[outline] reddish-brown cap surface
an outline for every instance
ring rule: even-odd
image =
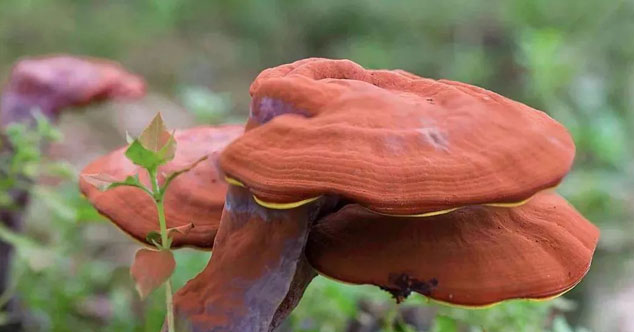
[[[31,120],[35,109],[50,119],[55,119],[64,108],[75,106],[79,106],[106,99],[123,98],[139,98],[145,94],[145,84],[142,78],[130,73],[117,63],[101,59],[63,55],[20,59],[15,65],[2,92],[0,108],[0,126],[13,122],[18,122]]]
[[[384,216],[373,213],[354,203],[327,217],[314,227],[310,234],[305,254],[312,266],[322,274],[346,282],[377,285],[391,292],[398,298],[406,297],[412,290],[437,300],[468,306],[481,306],[509,299],[522,298],[540,299],[558,295],[576,285],[588,270],[598,238],[598,230],[563,199],[554,193],[541,193],[522,206],[509,208],[475,206],[463,208],[446,214],[424,218]]]
[[[174,233],[172,247],[190,246],[210,249],[219,223],[224,203],[227,185],[219,174],[216,164],[219,153],[227,144],[243,133],[243,126],[228,125],[217,127],[200,127],[176,132],[174,136],[177,143],[175,158],[167,164],[159,168],[159,172],[166,174],[183,169],[205,156],[209,157],[189,171],[179,176],[170,184],[165,197],[165,209],[168,228],[184,226],[193,223],[195,227],[186,234]],[[159,230],[157,213],[151,198],[140,189],[131,187],[118,187],[102,192],[87,181],[81,176],[80,189],[96,208],[100,212],[124,231],[139,240],[145,242],[145,238],[149,232]],[[93,162],[82,171],[82,175],[96,174],[106,174],[121,180],[128,176],[140,173],[142,182],[149,186],[147,174],[124,156],[125,148],[121,148]]]
[[[129,97],[139,97],[145,93],[145,84],[142,78],[128,72],[116,62],[95,58],[61,55],[47,57],[25,58],[18,62],[12,71],[10,81],[14,90],[23,94],[40,95],[54,94],[51,99],[57,98],[56,102],[68,105],[81,105],[97,99],[106,98]]]
[[[375,211],[393,214],[417,214],[476,204],[519,202],[541,190],[557,185],[570,168],[574,155],[574,144],[566,129],[544,113],[486,90],[463,83],[426,79],[403,71],[367,70],[348,60],[308,59],[266,70],[260,74],[251,87],[252,105],[247,133],[228,146],[221,156],[221,166],[228,175],[242,182],[262,201],[277,203],[294,202],[323,194],[337,194],[353,200]]]

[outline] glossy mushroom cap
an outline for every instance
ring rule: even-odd
[[[274,207],[327,194],[339,195],[378,212],[392,214],[425,214],[476,204],[519,203],[540,191],[558,184],[571,167],[575,150],[573,142],[567,130],[544,113],[486,90],[463,83],[422,78],[403,71],[367,70],[349,60],[308,59],[264,71],[251,86],[252,106],[246,134],[229,145],[220,158],[222,169],[231,177],[248,187],[258,200]]]
[[[382,216],[355,204],[349,205],[322,220],[311,232],[306,249],[306,256],[311,265],[323,275],[346,282],[377,285],[391,292],[399,301],[413,291],[439,301],[468,306],[480,306],[517,298],[544,299],[558,295],[575,286],[587,272],[598,240],[598,230],[563,199],[554,193],[540,193],[524,205],[515,208],[472,206],[449,213],[425,218]]]
[[[243,133],[243,126],[226,125],[217,127],[200,127],[176,132],[174,136],[177,143],[175,158],[167,164],[159,168],[159,173],[168,174],[186,167],[205,156],[209,157],[189,171],[180,175],[170,184],[165,197],[166,222],[168,228],[184,226],[193,223],[195,227],[185,234],[174,233],[172,247],[190,246],[205,249],[211,249],[221,216],[227,189],[227,185],[219,174],[216,163],[220,151],[230,142]],[[102,215],[107,217],[122,230],[143,243],[148,233],[159,229],[157,213],[151,198],[138,188],[128,187],[118,187],[102,192],[87,181],[81,176],[80,189]],[[94,174],[106,174],[121,180],[128,176],[140,173],[142,182],[149,187],[148,175],[124,156],[125,148],[121,148],[93,162],[82,171],[82,175]]]
[[[117,63],[101,59],[63,55],[45,57],[27,58],[21,60],[14,66],[3,94],[0,118],[16,118],[20,114],[7,114],[7,112],[18,113],[30,113],[32,107],[38,107],[40,111],[51,117],[57,116],[60,110],[67,107],[84,105],[99,100],[115,98],[136,98],[145,95],[145,84],[142,78],[130,73]]]

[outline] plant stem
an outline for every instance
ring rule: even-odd
[[[163,194],[160,194],[160,189],[156,170],[148,169],[152,184],[152,190],[157,210],[159,222],[161,238],[161,250],[170,250],[170,244],[168,240],[168,235],[164,207]],[[173,297],[171,283],[171,278],[168,278],[165,283],[166,317],[167,318],[168,332],[175,332],[173,301]]]
[[[163,200],[162,199],[156,202],[156,204],[158,213],[160,230],[161,238],[161,243],[163,247],[163,249],[168,250],[170,249],[170,244],[168,241],[168,234],[166,224],[164,206]]]
[[[166,298],[166,304],[167,310],[166,317],[167,315],[168,332],[175,332],[174,313],[173,297],[172,292],[171,282],[171,278],[165,282]]]
[[[160,194],[160,189],[156,170],[149,169],[148,172],[150,176],[152,183],[152,190],[157,209],[160,229],[161,237],[161,244],[165,250],[169,248],[167,229],[165,217],[164,204],[162,194]]]

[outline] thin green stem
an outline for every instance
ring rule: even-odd
[[[167,318],[168,332],[175,332],[174,314],[173,305],[173,300],[171,282],[171,278],[165,282],[166,298],[166,304],[167,312],[166,314]]]
[[[152,184],[152,191],[154,199],[156,204],[158,215],[161,237],[161,244],[164,249],[169,249],[168,235],[164,208],[163,195],[161,192],[159,184],[156,170],[148,169]]]
[[[157,171],[156,169],[147,169],[151,182],[152,188],[152,192],[155,196],[159,193],[160,189],[158,182]]]
[[[161,237],[161,243],[163,247],[163,249],[168,250],[170,249],[170,244],[168,240],[168,235],[165,216],[164,205],[162,198],[161,200],[160,200],[156,202],[158,214],[159,222]]]
[[[166,222],[163,195],[160,189],[156,169],[147,169],[152,183],[152,191],[157,210],[159,222],[161,238],[161,250],[170,250],[170,243],[168,238],[168,234]],[[166,315],[168,328],[168,332],[175,332],[174,314],[173,305],[173,299],[171,283],[171,277],[165,283],[166,309]]]

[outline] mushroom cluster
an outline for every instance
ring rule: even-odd
[[[399,302],[415,291],[437,301],[467,306],[482,306],[516,298],[545,299],[560,295],[578,283],[588,270],[598,238],[598,230],[552,190],[571,168],[576,148],[567,130],[546,114],[486,90],[459,82],[426,79],[400,70],[368,70],[350,61],[310,58],[263,71],[251,85],[251,113],[243,134],[230,142],[207,142],[205,147],[224,148],[217,159],[229,187],[220,187],[217,171],[195,167],[187,185],[175,190],[194,195],[200,190],[227,190],[220,222],[204,222],[215,227],[203,245],[214,250],[208,266],[174,295],[175,310],[183,331],[271,331],[293,310],[316,271],[322,275],[354,284],[373,284],[391,292]],[[134,237],[142,238],[147,229],[135,230],[107,206],[125,206],[144,216],[131,188],[99,194],[113,197],[96,202],[96,207]],[[168,212],[190,202],[182,199],[165,206]],[[182,239],[181,245],[200,245],[204,242],[190,243]],[[211,204],[217,213],[220,204]]]

